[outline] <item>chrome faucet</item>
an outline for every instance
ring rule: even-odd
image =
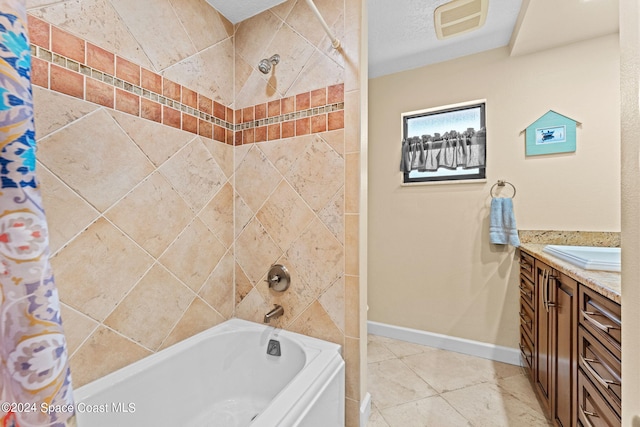
[[[284,313],[284,308],[280,305],[275,304],[273,309],[266,314],[265,313],[264,319],[264,323],[269,323],[272,318],[277,318],[283,315]]]

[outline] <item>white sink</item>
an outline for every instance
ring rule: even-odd
[[[543,251],[548,253],[579,267],[589,270],[600,270],[621,272],[621,248],[605,247],[575,246],[548,245],[543,248]]]

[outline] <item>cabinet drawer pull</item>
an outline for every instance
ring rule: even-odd
[[[582,310],[582,313],[585,320],[586,320],[598,329],[603,331],[608,334],[611,329],[620,329],[619,327],[612,325],[607,325],[603,324],[596,320],[593,316],[596,316],[600,314],[596,312],[591,312]]]
[[[593,359],[589,358],[585,358],[584,356],[580,355],[580,359],[583,365],[591,375],[594,378],[604,387],[608,389],[613,385],[620,386],[620,383],[612,380],[607,380],[602,377],[589,363],[597,363],[602,364],[600,360]]]
[[[519,346],[522,353],[525,357],[525,358],[529,359],[533,356],[532,355],[531,353],[527,354],[526,350],[525,352],[526,347],[520,343],[519,342]]]
[[[527,319],[527,317],[526,313],[522,312],[520,312],[520,317],[523,322],[527,325],[532,325],[532,319]]]
[[[593,427],[593,425],[590,421],[588,417],[594,417],[599,418],[599,416],[597,413],[585,410],[581,404],[580,409],[581,411],[584,416],[584,419],[586,423],[586,427]]]
[[[531,291],[524,286],[520,284],[519,288],[522,294],[523,293],[527,298],[532,299],[533,297],[533,291]]]

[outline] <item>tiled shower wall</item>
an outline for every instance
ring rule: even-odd
[[[234,27],[202,0],[76,0],[72,1],[28,0],[34,59],[34,85],[41,179],[52,235],[53,261],[60,292],[76,387],[233,316],[259,321],[275,302],[285,306],[285,315],[277,325],[344,345],[347,364],[347,425],[356,425],[361,396],[360,375],[358,233],[359,125],[358,28],[345,28],[344,22],[360,22],[360,1],[316,0],[317,5],[344,45],[336,52],[302,0],[290,0]],[[281,262],[291,269],[294,281],[290,290],[281,296],[270,292],[262,281],[271,263]],[[278,52],[282,60],[270,75],[262,75],[255,68],[260,59]]]

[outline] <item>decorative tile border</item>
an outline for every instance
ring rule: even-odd
[[[344,128],[344,84],[339,84],[252,106],[234,110],[190,89],[58,28],[36,17],[28,15],[31,46],[32,64],[32,84],[110,108],[180,129],[228,144],[237,145],[266,141]]]
[[[235,115],[237,121],[235,139],[235,145],[249,144],[322,132],[344,128],[344,84],[339,84],[260,104],[236,110]]]

